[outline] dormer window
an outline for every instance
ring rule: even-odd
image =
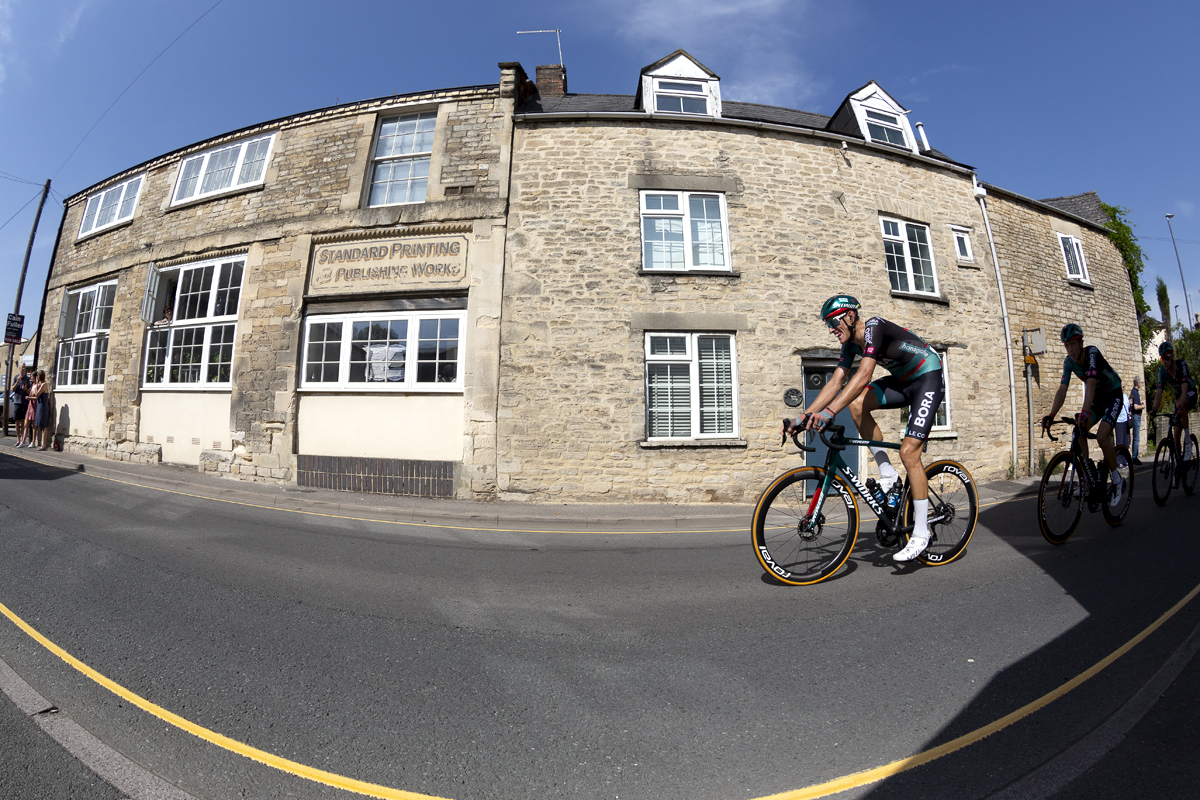
[[[708,99],[705,83],[657,79],[655,83],[655,111],[660,112],[710,115]]]
[[[871,110],[866,110],[867,125],[871,140],[875,142],[894,145],[901,147],[907,147],[902,124],[899,117]]]

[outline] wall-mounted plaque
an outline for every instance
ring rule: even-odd
[[[317,295],[338,295],[456,288],[469,286],[467,253],[468,237],[460,234],[412,236],[316,244],[313,249],[308,294]]]

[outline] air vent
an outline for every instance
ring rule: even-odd
[[[213,441],[212,445],[212,449],[217,450],[223,449],[222,448],[222,442],[218,441]]]
[[[146,442],[151,444],[154,443],[154,437],[151,435],[146,437]]]
[[[166,443],[174,443],[174,437],[172,436],[167,436],[166,441]]]
[[[198,446],[202,443],[198,437],[193,437],[191,440],[191,444],[194,446]]]

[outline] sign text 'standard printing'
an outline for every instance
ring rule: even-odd
[[[402,289],[431,282],[440,284],[461,282],[466,276],[466,238],[460,235],[414,240],[384,240],[355,246],[325,245],[314,248],[311,289],[315,292],[380,291]]]

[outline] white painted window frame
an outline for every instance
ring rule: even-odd
[[[1082,242],[1079,238],[1069,234],[1057,233],[1060,254],[1063,259],[1064,267],[1068,280],[1091,284],[1090,275],[1084,253]],[[1079,275],[1072,275],[1070,261],[1067,254],[1068,246],[1078,259]]]
[[[302,359],[299,388],[305,392],[404,393],[425,393],[462,394],[465,386],[466,321],[468,316],[465,310],[420,310],[422,311],[370,312],[343,314],[311,314],[304,319]],[[378,381],[356,382],[349,380],[353,323],[362,321],[389,322],[402,320],[407,322],[405,346],[405,376],[403,381]],[[458,332],[456,361],[456,378],[454,382],[418,382],[419,333],[422,320],[458,320]],[[338,366],[338,379],[334,381],[314,381],[308,379],[310,353],[309,338],[314,324],[338,323],[342,324]]]
[[[940,297],[940,282],[938,278],[936,260],[932,245],[931,231],[928,225],[913,222],[893,217],[881,216],[880,221],[880,230],[885,242],[901,243],[903,248],[905,267],[909,288],[905,289],[892,288],[893,291],[909,294]],[[933,291],[917,290],[913,266],[914,261],[911,244],[907,234],[909,227],[920,229],[924,231],[934,286]],[[887,226],[888,222],[897,225],[901,233],[897,236],[888,233]],[[887,268],[887,251],[885,245],[885,272]],[[889,273],[889,289],[891,287]]]
[[[436,133],[437,113],[436,109],[380,117],[372,146],[370,170],[366,190],[366,203],[368,207],[389,207],[403,205],[414,205],[426,202],[428,194],[428,184],[432,167],[432,154]],[[425,190],[419,199],[390,203],[373,203],[372,198],[377,173],[381,167],[403,162],[416,164],[423,160],[426,164]],[[429,149],[397,154],[379,155],[379,150],[381,146],[384,126],[394,121],[398,122],[407,119],[414,119],[418,124],[432,119],[435,127],[429,131]]]
[[[653,92],[652,103],[653,114],[669,114],[675,116],[702,116],[711,117],[716,116],[712,85],[712,81],[681,77],[665,76],[657,76],[652,79]],[[670,98],[702,98],[706,109],[702,112],[665,110],[659,108],[659,97]],[[694,91],[680,87],[685,86],[695,87]]]
[[[706,191],[639,190],[640,219],[639,232],[642,254],[642,268],[644,272],[663,273],[677,273],[698,271],[709,272],[732,272],[728,209],[724,193]],[[691,197],[717,198],[720,210],[723,266],[696,265],[693,252],[694,241],[690,201]],[[645,221],[654,219],[673,219],[681,221],[683,232],[684,267],[680,268],[652,267],[646,258]],[[647,207],[647,198],[652,196],[673,196],[678,199],[679,211],[652,209]]]
[[[966,227],[951,225],[950,227],[954,244],[954,251],[957,261],[961,263],[974,263],[973,245],[971,239],[972,229]],[[966,256],[961,251],[960,243],[965,244]]]
[[[276,133],[272,132],[231,143],[224,144],[185,158],[181,161],[172,194],[171,206],[189,204],[210,197],[217,196],[264,184],[276,140]],[[204,189],[204,182],[214,158],[230,153],[235,147],[237,151],[231,169],[231,179],[228,185]],[[257,177],[243,179],[242,172],[247,154],[252,146],[265,141],[267,145]],[[186,183],[194,180],[194,189],[186,196],[181,195]]]
[[[117,284],[114,279],[64,292],[58,329],[59,339],[55,372],[57,388],[65,389],[102,389],[105,381],[109,334]],[[76,358],[75,351],[80,345],[87,345],[88,351],[85,380],[76,382],[74,378]],[[90,304],[82,314],[79,307],[86,299]],[[107,296],[111,302],[107,305],[101,305],[100,301]],[[101,366],[98,362],[103,354],[105,364]],[[108,309],[107,322],[103,311],[104,307]]]
[[[159,279],[154,282],[156,289],[167,286],[173,278],[175,282],[174,294],[169,300],[174,317],[169,323],[160,317],[168,299],[157,296],[147,301],[154,316],[160,318],[147,328],[141,375],[142,389],[146,391],[179,390],[198,390],[229,391],[232,383],[232,363],[236,353],[239,310],[244,291],[247,270],[245,254],[189,263],[158,271]],[[212,267],[212,276],[202,314],[184,319],[178,318],[180,294],[184,283],[184,274]],[[194,381],[173,379],[172,368],[183,366],[174,362],[174,352],[181,339],[194,329],[203,329],[198,379]],[[236,285],[237,299],[232,304],[232,313],[215,315],[217,294],[234,290],[233,285],[222,288],[221,279],[224,266],[240,265],[240,274]],[[215,348],[227,343],[214,341],[214,331],[221,327],[223,336],[228,326],[233,326],[227,361],[213,362]],[[216,366],[219,370],[222,364],[228,364],[229,377],[225,380],[208,380],[209,367]],[[158,343],[165,340],[166,350],[162,364],[151,364],[151,356],[158,352]],[[149,373],[152,367],[162,367],[161,379],[152,380]]]
[[[109,187],[88,197],[84,209],[77,238],[82,238],[113,227],[131,219],[136,211],[136,205],[145,184],[145,174],[143,173],[114,186]],[[106,209],[106,202],[109,208],[115,209],[111,218],[100,223]]]
[[[647,331],[644,336],[646,421],[645,428],[647,441],[677,441],[737,439],[740,431],[738,362],[736,337],[735,333],[711,332]],[[699,341],[704,338],[720,338],[728,340],[730,348],[731,425],[729,430],[702,432]],[[651,417],[652,412],[651,365],[688,364],[690,430],[687,436],[653,435]],[[684,341],[686,351],[681,354],[651,354],[652,340],[658,337],[666,337]]]

